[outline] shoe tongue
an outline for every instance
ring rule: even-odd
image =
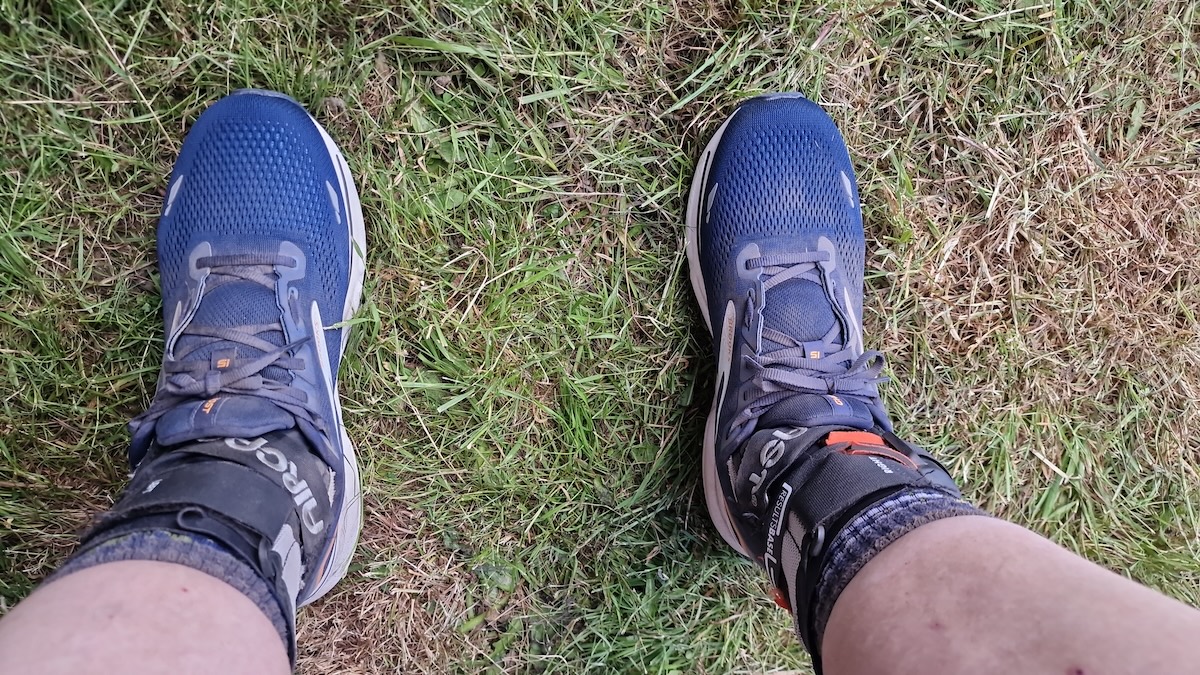
[[[249,281],[235,281],[223,284],[205,293],[192,321],[193,325],[211,327],[229,328],[246,332],[246,326],[258,324],[278,324],[281,318],[275,293],[261,284]],[[177,342],[176,351],[183,353],[194,343],[201,342],[205,344],[188,355],[187,360],[213,360],[214,356],[235,358],[241,360],[252,359],[262,355],[262,351],[239,342],[215,341],[207,337],[195,337],[184,333]],[[286,370],[278,367],[268,367],[261,372],[265,378],[288,383],[291,378]],[[281,347],[284,343],[284,333],[280,330],[264,332],[256,336],[260,339]]]
[[[291,429],[296,426],[295,418],[289,413],[268,400],[253,396],[219,394],[210,399],[186,403],[169,410],[155,423],[155,438],[160,445],[169,446],[204,438],[254,438],[273,431]]]
[[[842,426],[865,430],[870,429],[876,424],[867,404],[855,396],[797,393],[773,405],[759,418],[757,428],[764,429],[793,427]]]
[[[837,320],[823,288],[814,281],[798,278],[786,281],[768,292],[762,313],[763,325],[789,336],[807,347],[814,343],[823,343],[826,337],[837,324]],[[769,350],[793,346],[779,344],[764,337],[762,342]],[[795,308],[804,308],[800,312]]]

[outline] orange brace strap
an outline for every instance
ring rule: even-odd
[[[847,449],[840,451],[848,455],[863,455],[874,456],[894,461],[914,470],[918,470],[916,463],[908,456],[888,446],[880,436],[869,432],[861,431],[836,431],[828,434],[825,445],[830,446],[843,443],[848,444]]]

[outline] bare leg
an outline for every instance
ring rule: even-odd
[[[910,532],[870,561],[851,581],[834,606],[823,642],[824,666],[828,674],[1013,673],[1075,675],[1192,672],[1200,661],[1200,612],[1095,565],[1018,526],[990,518],[960,517],[935,522]]]
[[[0,622],[0,673],[286,673],[295,652],[294,611],[327,593],[348,570],[361,522],[361,488],[353,447],[344,434],[334,383],[347,329],[327,325],[350,318],[361,296],[365,234],[359,199],[344,159],[328,135],[300,104],[277,92],[241,90],[214,104],[193,124],[173,170],[158,228],[158,256],[167,338],[162,376],[150,407],[131,422],[130,464],[135,470],[123,495],[84,533],[80,547],[57,574]]]
[[[149,561],[127,561],[101,565],[76,572],[43,587],[11,611],[0,624],[0,672],[34,675],[61,673],[193,673],[264,674],[290,672],[287,653],[271,621],[246,596],[212,576],[181,565]]]

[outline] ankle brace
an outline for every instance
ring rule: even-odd
[[[78,557],[81,563],[121,553],[128,559],[164,560],[164,556],[177,556],[179,562],[224,580],[244,577],[245,569],[262,583],[232,584],[261,606],[259,590],[267,588],[277,608],[263,609],[270,619],[281,615],[289,658],[295,660],[295,613],[297,601],[310,577],[305,566],[319,566],[322,562],[314,559],[333,520],[331,475],[324,463],[312,454],[304,437],[297,430],[276,431],[256,439],[205,439],[168,447],[153,446],[137,468],[126,491],[110,511],[102,515],[85,535]],[[204,555],[197,553],[198,542],[213,542]],[[151,544],[166,541],[169,550],[153,551]]]
[[[765,532],[763,563],[773,584],[783,592],[795,618],[797,631],[813,658],[814,667],[820,670],[820,642],[834,602],[856,573],[873,557],[904,534],[928,522],[954,516],[982,513],[964,501],[949,475],[929,454],[880,429],[869,432],[823,427],[782,432],[763,430],[750,439],[779,454],[785,470],[774,475],[761,487],[768,497],[762,507]]]
[[[888,546],[920,526],[945,518],[969,515],[985,515],[981,511],[959,498],[937,489],[921,488],[903,488],[856,512],[844,525],[827,530],[827,545],[809,541],[807,556],[802,554],[803,546],[793,546],[782,553],[781,567],[794,571],[785,575],[786,592],[791,606],[796,609],[794,616],[797,631],[812,656],[814,667],[820,673],[821,657],[820,646],[829,617],[839,596],[854,577],[866,564]],[[788,526],[789,538],[795,538],[793,520]]]

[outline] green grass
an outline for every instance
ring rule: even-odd
[[[150,400],[161,347],[152,236],[163,187],[185,130],[205,106],[235,87],[282,89],[308,105],[344,148],[362,192],[370,242],[366,296],[342,375],[346,420],[363,456],[369,518],[354,569],[336,593],[301,617],[304,672],[777,672],[808,668],[785,615],[768,602],[761,574],[728,551],[709,524],[698,487],[698,449],[713,378],[681,251],[683,197],[699,147],[741,97],[795,88],[823,103],[843,128],[862,186],[868,234],[867,340],[891,356],[887,401],[903,433],[945,457],[977,503],[1187,602],[1200,605],[1200,374],[1200,267],[1200,101],[1199,12],[1191,2],[823,2],[572,0],[316,3],[0,2],[0,431],[0,602],[11,607],[70,551],[76,532],[117,493],[124,479],[125,422]]]

